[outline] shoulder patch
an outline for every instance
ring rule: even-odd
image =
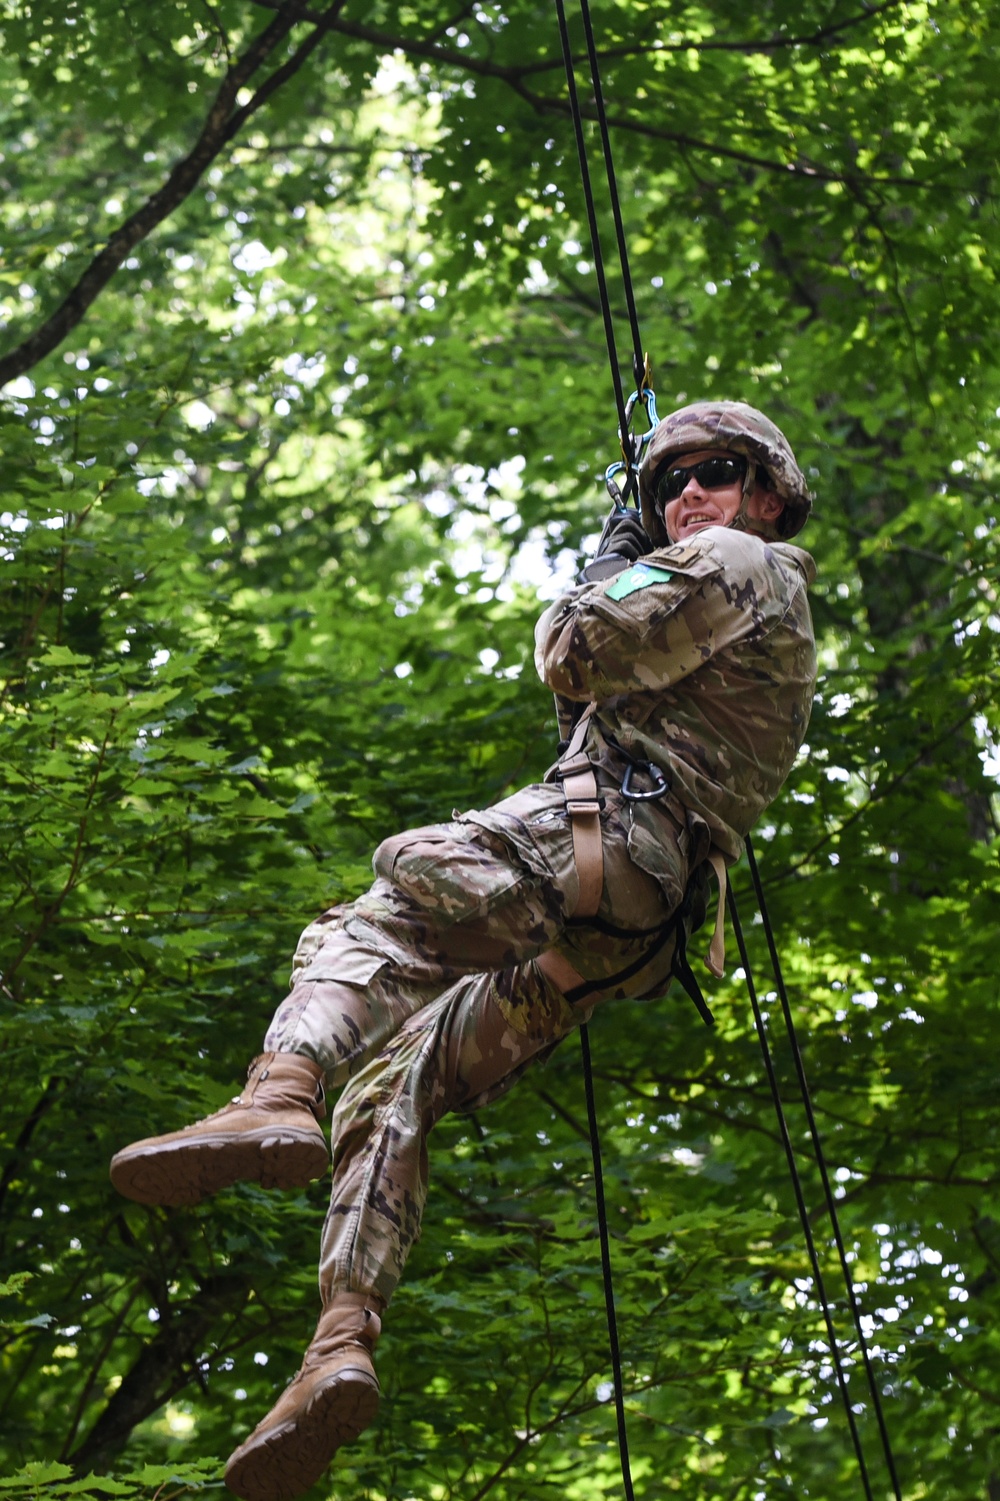
[[[614,579],[604,592],[608,598],[619,601],[640,589],[669,581],[673,576],[671,571],[642,562],[636,562]]]

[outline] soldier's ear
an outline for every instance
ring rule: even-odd
[[[756,503],[755,508],[757,519],[768,522],[776,522],[784,510],[785,502],[776,492],[758,485],[754,497]]]

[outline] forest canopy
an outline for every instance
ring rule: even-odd
[[[313,1329],[324,1184],[284,1197],[242,1184],[194,1211],[147,1210],[114,1195],[106,1162],[127,1140],[182,1125],[232,1096],[283,992],[298,931],[327,906],[364,890],[379,839],[493,801],[542,773],[556,753],[552,706],[531,665],[532,621],[592,551],[608,505],[601,473],[619,455],[614,398],[554,7],[537,3],[63,0],[0,0],[0,735],[0,1057],[0,1495],[153,1497],[218,1485],[223,1461],[285,1386]],[[906,1501],[997,1501],[1000,1385],[996,949],[1000,926],[998,642],[1000,385],[995,2],[594,0],[592,12],[638,316],[661,414],[698,396],[748,399],[782,425],[817,497],[803,538],[820,569],[812,594],[821,673],[807,745],[754,841]],[[733,939],[723,981],[696,964],[718,1022],[709,1032],[683,994],[597,1013],[591,1026],[636,1496],[745,1501],[863,1494]],[[425,1232],[384,1326],[380,1420],[316,1492],[375,1501],[595,1501],[621,1492],[579,1048],[571,1040],[498,1106],[437,1128]],[[875,1496],[891,1496],[745,866],[733,875],[844,1353]],[[623,380],[631,390],[631,343],[578,8],[567,5]]]

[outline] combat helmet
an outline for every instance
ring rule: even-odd
[[[748,458],[749,465],[744,487],[744,508],[752,492],[758,465],[766,471],[774,491],[786,504],[773,529],[784,540],[799,533],[811,511],[812,497],[788,441],[778,427],[760,411],[742,401],[696,401],[666,416],[658,423],[647,446],[639,474],[640,507],[644,528],[656,547],[669,545],[670,539],[654,501],[654,479],[665,462],[682,454],[709,448],[723,448]]]

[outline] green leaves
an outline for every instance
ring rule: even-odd
[[[316,1315],[314,1261],[325,1188],[283,1198],[242,1185],[193,1212],[163,1213],[118,1201],[105,1178],[108,1155],[127,1141],[204,1115],[232,1095],[284,988],[297,931],[321,910],[364,889],[380,838],[491,801],[543,772],[555,749],[551,710],[530,662],[537,597],[570,582],[607,505],[599,476],[619,448],[598,298],[552,12],[529,3],[456,13],[429,3],[351,11],[130,256],[58,348],[3,393],[0,525],[0,1138],[2,1488],[13,1495],[173,1496],[208,1483],[294,1372]],[[993,5],[827,8],[616,4],[593,9],[642,338],[652,355],[660,411],[699,395],[745,395],[783,424],[816,490],[814,606],[823,672],[806,751],[755,839],[905,1492],[958,1501],[995,1487],[997,1173],[997,416]],[[733,969],[711,996],[720,1025],[709,1035],[683,998],[598,1010],[592,1029],[637,1496],[853,1495],[858,1483],[741,977]],[[428,1221],[378,1351],[384,1399],[378,1427],[336,1461],[330,1494],[508,1501],[620,1491],[589,1158],[573,1042],[480,1119],[445,1121],[434,1135]],[[13,347],[68,295],[87,262],[190,149],[227,67],[274,14],[235,0],[156,12],[84,0],[64,10],[6,8],[0,70],[0,301]],[[851,1368],[851,1394],[879,1488],[878,1445],[814,1172],[802,1152],[806,1196]],[[620,355],[629,343],[597,154],[593,158]],[[739,870],[734,879],[768,1011],[767,960]],[[787,1110],[797,1150],[805,1127],[793,1093]],[[570,17],[585,107],[582,32]]]
[[[213,1460],[174,1466],[145,1465],[116,1479],[92,1474],[82,1478],[74,1478],[71,1466],[56,1462],[30,1462],[11,1477],[0,1478],[0,1492],[13,1498],[28,1497],[32,1498],[95,1497],[142,1497],[162,1494],[167,1487],[172,1497],[196,1493],[214,1480],[218,1468]]]

